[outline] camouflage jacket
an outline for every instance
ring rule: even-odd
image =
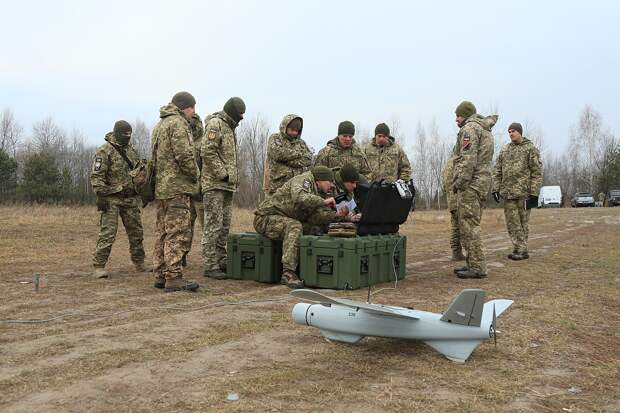
[[[447,160],[445,165],[442,171],[442,189],[446,197],[447,202],[449,211],[457,211],[457,204],[456,195],[453,190],[453,183],[454,161],[454,155]]]
[[[278,215],[288,217],[304,223],[311,221],[316,224],[327,223],[333,221],[336,217],[335,211],[324,206],[324,194],[320,193],[312,172],[308,171],[294,177],[277,190],[274,194],[263,201],[255,212],[256,215],[264,216],[271,215]]]
[[[202,163],[201,152],[200,154],[201,148],[202,138],[204,134],[204,129],[202,121],[198,114],[194,114],[189,122],[190,130],[192,134],[193,142],[194,153],[197,165],[200,170],[202,169]]]
[[[359,200],[357,196],[356,197],[356,192],[348,192],[347,188],[345,187],[344,182],[341,178],[339,168],[334,168],[334,186],[333,197],[337,196],[343,193],[346,193],[346,197],[348,201],[354,199],[357,205],[359,205]],[[368,184],[369,182],[367,178],[364,175],[360,174],[358,184]],[[358,207],[355,212],[361,212]]]
[[[233,192],[237,190],[239,183],[238,163],[237,154],[237,143],[235,130],[238,125],[229,115],[222,111],[210,115],[206,120],[205,135],[203,139],[201,149],[202,165],[202,190],[206,191],[215,189]]]
[[[188,122],[183,112],[174,105],[170,103],[160,108],[160,120],[153,130],[152,144],[155,166],[155,174],[156,180],[155,199],[169,199],[183,194],[194,195],[198,192],[198,182],[199,172],[195,159],[191,133]]]
[[[485,117],[475,114],[465,120],[458,133],[457,137],[457,141],[453,151],[455,156],[454,165],[453,187],[460,191],[470,188],[477,192],[482,200],[486,197],[491,185],[491,172],[494,147],[494,141],[491,130],[499,118],[495,115]]]
[[[390,182],[394,182],[399,179],[406,181],[411,180],[411,167],[407,156],[403,149],[396,143],[394,138],[390,136],[387,144],[383,147],[376,144],[375,139],[363,148],[371,170],[369,177],[371,181],[379,181],[383,179]]]
[[[502,197],[506,199],[518,199],[525,198],[531,195],[537,196],[542,185],[543,176],[542,171],[542,164],[539,151],[529,139],[524,137],[520,143],[511,142],[503,146],[497,159],[495,166],[493,181],[493,192],[499,192]]]
[[[299,137],[295,138],[291,138],[286,135],[286,128],[294,119],[301,118],[294,114],[289,114],[284,117],[280,125],[279,132],[271,135],[268,140],[267,157],[267,169],[266,174],[268,177],[265,190],[268,194],[272,194],[292,178],[307,171],[311,165],[312,159],[312,153],[306,144],[301,138],[301,129]]]
[[[127,188],[133,188],[133,183],[130,174],[131,169],[127,163],[115,148],[117,147],[126,154],[128,158],[135,168],[138,165],[139,157],[136,151],[130,143],[125,147],[118,145],[113,133],[109,132],[105,137],[106,143],[97,149],[90,178],[90,181],[94,191],[97,196],[109,196],[111,195],[120,196],[119,192]]]
[[[358,172],[367,176],[371,175],[371,169],[363,149],[353,140],[352,146],[348,148],[343,148],[340,144],[338,137],[337,137],[329,141],[328,140],[326,147],[320,150],[315,161],[315,165],[322,165],[330,168],[341,167],[347,164],[351,164],[356,168]]]

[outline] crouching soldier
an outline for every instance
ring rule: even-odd
[[[90,179],[94,191],[97,196],[97,207],[101,212],[99,236],[93,258],[94,274],[95,278],[108,278],[105,268],[117,233],[119,214],[128,235],[131,258],[138,272],[146,272],[144,264],[145,254],[143,246],[143,229],[140,210],[140,199],[135,190],[130,173],[138,164],[139,157],[136,151],[129,142],[132,134],[132,127],[128,122],[121,120],[115,123],[113,131],[105,135],[106,143],[97,149]]]
[[[335,189],[334,192],[337,205],[336,206],[338,211],[349,216],[352,222],[359,222],[361,218],[361,211],[359,208],[360,202],[358,194],[356,190],[359,183],[368,184],[368,181],[365,176],[360,174],[354,166],[348,164],[340,168],[334,168]]]
[[[270,197],[263,201],[255,212],[254,227],[257,232],[271,239],[283,241],[283,252],[282,257],[283,271],[281,282],[291,288],[300,288],[304,285],[296,273],[298,264],[300,238],[305,231],[314,226],[329,223],[336,219],[335,202],[334,197],[328,196],[333,189],[334,174],[332,170],[323,166],[317,166],[310,171],[303,173],[292,178],[281,187]]]

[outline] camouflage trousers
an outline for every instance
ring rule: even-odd
[[[482,200],[477,192],[472,189],[457,192],[457,205],[459,232],[462,245],[467,254],[467,265],[470,269],[487,274],[487,270],[485,256],[483,250],[481,236]]]
[[[156,201],[156,227],[153,260],[154,267],[153,270],[155,277],[163,277],[170,279],[182,276],[182,267],[181,262],[184,255],[189,251],[191,242],[191,229],[190,198],[188,195],[181,195],[174,198]]]
[[[257,232],[273,240],[279,240],[283,241],[282,250],[282,260],[283,270],[288,270],[296,273],[299,259],[299,247],[300,239],[303,233],[303,227],[301,222],[291,218],[278,215],[272,215],[264,216],[256,215],[254,219],[254,227]]]
[[[204,262],[205,270],[210,271],[220,270],[226,264],[226,245],[231,223],[233,193],[229,191],[219,190],[210,190],[203,193],[204,213],[204,219],[202,245],[202,255]]]
[[[108,260],[118,229],[118,219],[120,215],[128,237],[131,260],[135,263],[143,263],[145,258],[145,254],[143,246],[143,228],[141,220],[141,213],[138,204],[137,198],[127,198],[107,197],[109,207],[107,211],[101,213],[100,220],[100,229],[98,239],[93,257],[93,266],[98,267],[104,267]]]
[[[528,252],[527,246],[529,227],[529,217],[531,210],[526,208],[526,199],[517,199],[515,200],[504,200],[504,213],[508,232],[513,245],[513,251],[519,253]]]
[[[458,214],[457,210],[453,210],[455,211],[450,211],[450,216],[451,220],[450,225],[450,244],[451,250],[455,253],[462,253],[462,247],[460,233],[459,223],[458,218]]]
[[[194,235],[196,233],[195,228],[196,220],[198,219],[202,231],[204,228],[204,206],[202,201],[197,201],[191,198],[190,203],[190,212],[191,226],[191,230],[190,247],[193,243]]]

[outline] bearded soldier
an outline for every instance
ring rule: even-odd
[[[266,178],[264,188],[266,194],[271,195],[293,177],[298,175],[307,171],[311,165],[312,159],[312,153],[301,136],[303,125],[303,119],[295,114],[290,114],[285,116],[280,124],[279,133],[275,133],[270,136],[268,142],[266,169],[265,174]]]
[[[182,272],[182,260],[189,250],[191,243],[191,198],[199,193],[198,179],[199,173],[195,158],[189,121],[195,113],[195,99],[189,92],[179,92],[173,96],[171,103],[160,108],[160,120],[153,130],[152,153],[155,166],[156,232],[153,258],[154,264],[155,288],[164,288],[165,293],[183,290],[194,291],[200,287],[197,282],[184,280]]]
[[[97,149],[91,174],[90,181],[97,198],[98,209],[101,213],[99,236],[93,258],[94,274],[95,278],[107,278],[108,274],[105,269],[118,229],[118,217],[120,216],[128,236],[131,258],[138,272],[146,271],[144,264],[145,254],[143,246],[143,230],[140,209],[140,199],[135,190],[130,173],[139,162],[138,154],[130,143],[132,128],[130,124],[123,120],[119,120],[114,125],[113,131],[105,135],[106,143]]]
[[[462,249],[458,219],[456,194],[454,192],[452,187],[454,167],[454,156],[449,158],[442,171],[442,187],[447,199],[448,209],[450,213],[450,245],[452,252],[452,261],[460,261],[466,259],[462,252]]]
[[[481,278],[487,276],[487,270],[485,256],[482,248],[481,229],[482,208],[491,184],[491,166],[494,148],[493,137],[490,131],[497,121],[497,115],[486,117],[477,114],[475,106],[471,102],[463,101],[456,109],[456,122],[460,129],[457,136],[457,140],[454,150],[454,165],[453,188],[457,198],[457,209],[461,241],[466,253],[467,267],[457,268],[455,272],[459,278]]]
[[[282,262],[283,268],[281,283],[293,288],[300,288],[304,285],[297,274],[299,251],[299,241],[301,236],[315,226],[329,223],[336,219],[335,204],[334,198],[330,196],[333,187],[334,175],[332,170],[323,166],[317,166],[310,171],[297,175],[282,186],[271,196],[262,202],[255,212],[254,227],[257,232],[273,240],[283,240]]]
[[[233,193],[237,190],[239,183],[239,176],[237,154],[237,143],[235,131],[246,110],[245,102],[240,97],[232,97],[225,103],[223,110],[212,115],[207,120],[201,150],[202,164],[202,176],[201,180],[203,193],[205,217],[202,244],[202,252],[204,263],[204,269],[203,276],[215,279],[226,279],[226,244],[231,222]]]
[[[542,165],[539,151],[531,141],[522,135],[523,131],[521,124],[513,122],[508,129],[511,142],[505,145],[500,152],[495,167],[492,194],[496,202],[500,203],[500,198],[504,198],[504,211],[507,229],[513,245],[513,251],[507,258],[514,260],[520,260],[529,258],[527,243],[529,230],[528,222],[532,206],[537,206],[539,192],[543,182]]]
[[[375,181],[385,180],[391,182],[398,180],[409,181],[411,178],[411,167],[407,156],[402,147],[395,142],[395,138],[391,136],[389,127],[384,123],[379,123],[375,129],[375,135],[371,143],[365,146],[364,151],[371,169],[370,180]]]
[[[358,172],[369,177],[371,169],[363,149],[357,144],[354,138],[355,132],[355,127],[353,123],[349,121],[342,121],[338,127],[338,136],[332,140],[328,141],[326,147],[320,150],[315,161],[315,165],[322,165],[330,168],[341,167],[347,164],[354,166]]]

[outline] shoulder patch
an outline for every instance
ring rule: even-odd
[[[307,179],[305,179],[302,186],[303,186],[303,188],[306,192],[310,192],[312,185],[311,181]]]
[[[466,132],[465,131],[463,138],[463,149],[468,149],[471,143],[471,139],[470,135]]]
[[[102,163],[103,159],[100,157],[95,157],[94,168],[93,166],[94,171],[99,171],[101,168]]]
[[[219,132],[215,129],[210,129],[207,133],[208,140],[209,139],[215,139],[217,137],[218,133]]]

